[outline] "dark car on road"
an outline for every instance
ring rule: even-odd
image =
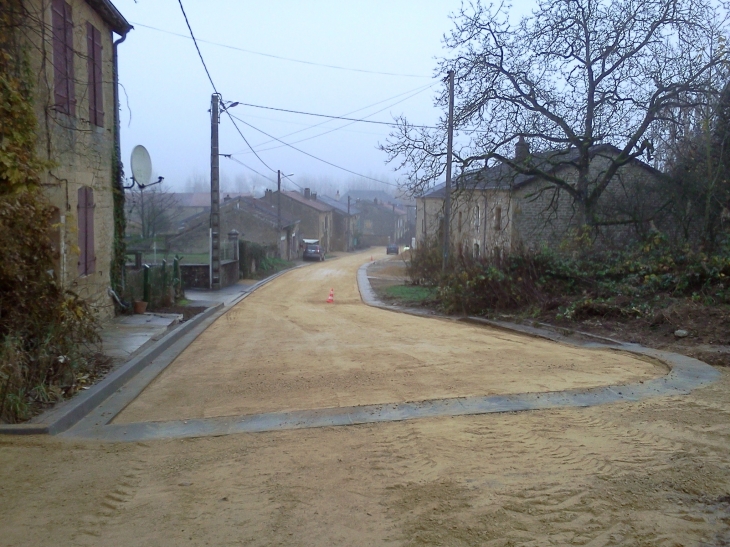
[[[399,246],[396,244],[388,244],[386,250],[386,254],[390,255],[391,254],[399,255]]]
[[[310,244],[306,244],[303,254],[303,260],[312,260],[325,261],[325,253],[323,249],[320,245]]]

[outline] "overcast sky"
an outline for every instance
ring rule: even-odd
[[[443,83],[435,77],[436,59],[444,56],[442,37],[453,26],[448,16],[459,8],[460,0],[407,0],[329,1],[268,0],[264,2],[232,0],[183,0],[183,4],[213,80],[224,100],[331,115],[344,115],[391,122],[394,115],[405,114],[412,123],[434,124],[442,113],[433,106],[434,97]],[[212,89],[191,39],[170,34],[190,35],[177,0],[113,0],[123,15],[136,27],[119,47],[122,148],[127,171],[131,148],[142,143],[151,153],[153,168],[173,188],[181,190],[192,176],[209,177],[210,124],[208,111]],[[230,112],[255,127],[314,156],[363,175],[395,181],[397,177],[376,146],[388,136],[388,126],[356,123],[322,136],[315,136],[349,123],[237,105]],[[338,184],[352,180],[355,176],[284,146],[243,123],[237,122],[243,134],[271,169],[294,174],[293,180],[310,185],[312,180],[325,179]],[[227,117],[221,117],[219,149],[275,181],[277,175],[252,154]],[[222,179],[230,185],[240,174],[249,177],[254,172],[228,159],[221,158]],[[351,70],[328,68],[317,64],[340,66]],[[276,58],[272,56],[294,59],[312,64]]]

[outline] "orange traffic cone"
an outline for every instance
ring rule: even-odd
[[[334,303],[334,290],[335,289],[331,288],[328,298],[326,302],[329,303]]]

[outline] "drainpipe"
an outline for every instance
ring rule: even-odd
[[[113,41],[112,56],[113,86],[113,122],[114,126],[113,135],[114,163],[112,171],[112,187],[114,204],[121,209],[121,214],[113,207],[114,213],[114,239],[112,264],[116,263],[120,267],[119,276],[120,287],[115,288],[125,290],[125,274],[124,263],[118,254],[124,252],[124,233],[126,222],[124,218],[124,206],[125,198],[123,184],[123,171],[121,155],[119,104],[118,47],[127,37],[126,31],[118,40]],[[121,224],[117,222],[117,213],[122,215]]]

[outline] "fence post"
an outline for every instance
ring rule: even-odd
[[[161,262],[161,271],[162,291],[163,305],[169,305],[169,303],[167,302],[169,295],[167,283],[167,268],[166,270],[167,262],[165,258]]]
[[[147,263],[143,267],[143,300],[149,304],[151,295],[150,276],[150,267]]]
[[[180,258],[176,255],[173,261],[173,278],[172,283],[173,285],[175,298],[177,298],[179,294],[181,287],[180,264]]]

